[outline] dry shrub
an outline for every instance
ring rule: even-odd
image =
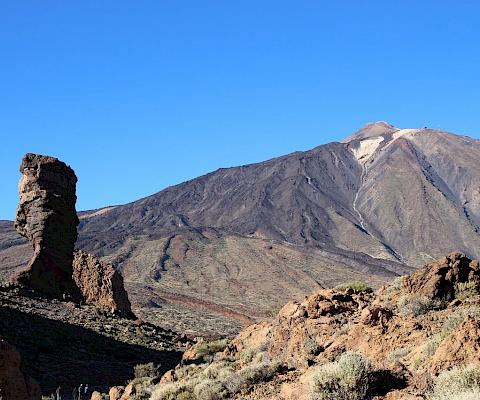
[[[311,400],[362,400],[366,398],[371,382],[370,372],[371,364],[369,360],[359,353],[353,352],[346,352],[339,357],[337,361],[322,365],[314,376],[311,383]]]
[[[475,399],[479,399],[480,387],[480,368],[473,366],[469,366],[465,367],[455,367],[448,371],[445,371],[440,374],[435,381],[434,388],[427,396],[427,400],[463,400],[472,398]],[[477,397],[473,396],[476,394]]]

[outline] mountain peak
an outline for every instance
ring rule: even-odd
[[[374,122],[368,123],[362,128],[346,138],[341,141],[344,143],[349,142],[358,139],[363,139],[372,137],[376,137],[381,135],[395,132],[400,130],[389,123],[385,121],[378,121]]]

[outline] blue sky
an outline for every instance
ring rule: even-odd
[[[81,210],[128,202],[218,168],[254,162],[340,139],[370,121],[386,120],[400,127],[436,127],[480,138],[480,82],[479,27],[480,3],[475,1],[257,1],[162,1],[85,0],[79,1],[4,0],[0,2],[0,219],[13,219],[17,202],[18,165],[24,152],[37,152],[56,156],[73,166],[79,178],[77,208]]]

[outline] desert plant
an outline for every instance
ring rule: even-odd
[[[480,319],[480,308],[476,307],[472,307],[467,309],[457,310],[451,313],[443,324],[442,331],[450,333],[451,332],[460,325],[467,316],[470,316],[476,319]]]
[[[308,338],[310,339],[307,339],[304,346],[305,352],[309,355],[316,356],[322,352],[323,348],[319,343],[318,345],[317,341],[313,338]]]
[[[387,357],[387,361],[391,363],[394,363],[400,360],[406,356],[411,352],[411,348],[407,347],[404,347],[397,349],[389,353]]]
[[[369,360],[359,353],[353,352],[346,352],[339,357],[337,361],[322,365],[314,376],[311,383],[311,400],[362,400],[366,398],[370,384],[370,372],[371,364]]]
[[[442,372],[436,379],[432,392],[427,395],[427,400],[462,400],[470,398],[474,398],[478,399],[480,397],[471,397],[475,394],[480,394],[480,368],[473,366],[468,366],[466,367],[455,367],[448,371]]]
[[[228,339],[218,339],[220,340],[210,341],[211,342],[204,341],[197,344],[195,348],[196,351],[199,356],[202,357],[220,352],[224,350],[228,343]]]
[[[145,364],[139,364],[134,367],[134,374],[135,378],[157,378],[161,376],[160,369],[160,365],[157,365],[152,362]]]
[[[272,378],[282,365],[277,362],[270,363],[268,362],[252,362],[252,363],[227,377],[222,383],[223,383],[230,393],[234,394],[247,389],[254,385],[268,380]]]
[[[355,282],[349,282],[337,285],[336,289],[340,291],[345,291],[349,289],[351,289],[357,292],[372,292],[373,290],[369,285],[364,282],[357,281]]]
[[[219,400],[226,399],[230,396],[227,390],[218,380],[205,379],[194,386],[194,393],[197,399],[208,400]]]
[[[425,296],[417,296],[419,295],[407,296],[408,295],[400,297],[398,301],[398,310],[399,314],[404,316],[411,315],[418,316],[424,314],[431,309],[432,305],[432,300]]]
[[[455,286],[455,298],[460,300],[464,300],[479,294],[477,283],[472,281],[468,281],[470,282],[458,283]]]
[[[423,352],[426,358],[433,356],[440,345],[443,341],[449,334],[446,332],[439,332],[428,339],[424,345],[423,350]]]

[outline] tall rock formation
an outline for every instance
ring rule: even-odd
[[[72,266],[74,246],[77,238],[77,231],[78,219],[75,208],[77,179],[73,170],[64,163],[53,157],[29,153],[24,156],[20,168],[22,175],[19,185],[19,194],[20,198],[16,216],[15,227],[18,233],[27,238],[33,246],[34,254],[27,267],[15,277],[16,282],[46,294],[61,298],[67,295],[74,298],[78,298],[78,291],[72,278]]]
[[[17,283],[45,294],[60,298],[68,297],[76,301],[83,301],[105,311],[113,312],[124,317],[133,317],[130,301],[124,287],[123,278],[111,264],[101,262],[93,255],[79,251],[74,253],[74,248],[77,237],[77,226],[79,222],[75,207],[77,178],[72,168],[53,157],[28,153],[23,159],[20,170],[23,174],[19,184],[19,192],[20,198],[15,225],[16,230],[30,241],[34,249],[34,255],[25,269],[13,277]]]
[[[100,261],[94,255],[80,251],[76,251],[74,256],[73,267],[73,275],[75,282],[79,288],[85,303],[93,305],[104,311],[111,312],[124,317],[134,317],[131,309],[131,305],[124,287],[123,277],[111,264]]]

